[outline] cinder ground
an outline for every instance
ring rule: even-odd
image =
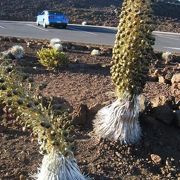
[[[19,64],[24,67],[25,71],[33,76],[36,83],[47,83],[47,87],[41,92],[45,96],[54,96],[59,103],[65,103],[69,106],[74,117],[80,115],[76,120],[77,124],[76,129],[76,146],[75,155],[82,171],[88,174],[96,180],[145,179],[176,179],[180,178],[180,129],[172,122],[168,125],[158,120],[154,117],[152,109],[146,109],[146,113],[142,114],[140,120],[143,133],[142,139],[140,143],[133,146],[121,145],[115,142],[103,141],[99,141],[93,136],[92,127],[92,122],[93,116],[98,108],[91,109],[95,104],[100,106],[104,103],[108,103],[114,99],[113,92],[114,88],[111,82],[109,70],[111,58],[111,52],[109,48],[103,47],[104,55],[94,57],[90,56],[90,46],[86,47],[73,45],[66,45],[66,51],[71,62],[69,66],[55,71],[47,71],[37,62],[36,51],[43,46],[43,42],[38,42],[28,48],[25,41],[14,39],[2,38],[0,42],[0,51],[6,50],[14,44],[20,44],[25,48],[26,54],[23,60],[20,60]],[[5,180],[16,180],[25,178],[30,179],[31,174],[36,173],[42,159],[42,155],[39,155],[37,142],[33,140],[30,130],[22,131],[22,127],[15,125],[10,122],[5,126],[1,119],[0,124],[0,179]],[[147,82],[144,91],[144,95],[149,101],[158,95],[162,95],[168,99],[173,95],[170,90],[171,84],[160,84],[157,79],[151,77]],[[173,64],[165,65],[161,58],[157,59],[155,69],[161,73],[168,68],[171,73],[178,73],[178,61],[174,60]],[[171,110],[177,110],[179,105],[175,104]],[[83,108],[82,104],[87,105],[87,108]],[[178,103],[178,98],[175,103]]]

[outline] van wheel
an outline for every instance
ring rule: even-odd
[[[38,21],[36,22],[37,26],[41,26],[40,25]]]
[[[66,29],[67,28],[67,24],[63,25],[63,28]]]

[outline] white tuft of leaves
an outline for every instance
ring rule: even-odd
[[[50,40],[50,47],[52,47],[53,48],[55,44],[61,44],[62,43],[60,39],[58,38],[54,38]]]
[[[40,166],[39,172],[34,178],[38,180],[90,180],[90,178],[85,176],[81,173],[76,161],[73,156],[66,157],[61,154],[57,153],[56,151],[52,151],[50,154],[44,156],[41,167]]]
[[[59,51],[63,51],[63,46],[61,40],[57,38],[54,38],[50,40],[50,47]]]
[[[99,56],[100,55],[100,51],[96,49],[93,49],[91,53],[91,56]]]
[[[173,56],[171,52],[164,52],[162,55],[162,59],[166,61],[167,62],[171,61],[173,57]]]
[[[54,44],[53,48],[59,51],[63,51],[63,47],[62,44]]]
[[[88,22],[84,21],[82,23],[83,26],[87,25],[87,23]]]
[[[16,45],[14,46],[9,50],[10,52],[14,57],[14,58],[19,59],[23,58],[25,53],[24,50],[24,48],[22,46]]]
[[[141,136],[141,130],[138,119],[140,110],[139,98],[140,97],[136,96],[134,98],[130,100],[128,97],[123,99],[118,99],[110,105],[106,106],[99,110],[94,121],[94,130],[95,134],[101,138],[105,138],[114,141],[120,141],[120,143],[125,144],[133,144],[139,141],[139,140]]]

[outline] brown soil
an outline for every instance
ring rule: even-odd
[[[99,141],[94,137],[92,130],[92,120],[93,114],[91,110],[87,110],[87,118],[84,126],[76,126],[76,145],[75,156],[82,171],[88,174],[96,180],[145,179],[176,179],[180,178],[180,129],[173,124],[166,125],[152,117],[151,112],[147,110],[141,116],[140,120],[143,132],[142,141],[136,145],[121,145],[115,142],[111,142],[103,140]],[[108,49],[104,55],[94,57],[90,56],[90,50],[85,46],[85,50],[79,49],[65,49],[71,62],[69,66],[55,71],[48,71],[38,64],[35,53],[42,45],[35,45],[28,49],[25,42],[19,43],[16,39],[16,44],[20,44],[26,49],[26,56],[19,63],[23,66],[25,71],[31,74],[34,78],[36,83],[47,83],[47,87],[41,92],[45,96],[54,96],[59,102],[65,102],[71,106],[71,111],[74,115],[78,110],[81,104],[87,105],[89,109],[96,104],[109,103],[115,98],[113,92],[114,88],[110,80],[109,66],[111,58],[111,54],[108,48],[104,46],[104,49]],[[33,141],[30,130],[22,131],[22,127],[14,127],[10,121],[6,126],[0,121],[0,179],[5,180],[16,180],[26,178],[30,179],[31,174],[37,173],[37,169],[40,165],[42,157],[38,152],[38,146],[36,141]],[[165,95],[167,98],[171,96],[170,85],[166,84],[160,84],[149,79],[144,89],[144,95],[149,99],[158,95]],[[15,43],[6,38],[1,40],[0,47],[0,51],[6,50]],[[161,61],[159,61],[158,68],[162,69]],[[179,70],[174,68],[176,73]]]

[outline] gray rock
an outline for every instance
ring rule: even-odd
[[[159,76],[158,79],[159,83],[163,83],[162,84],[166,83],[166,79],[162,76]]]
[[[22,173],[19,177],[20,180],[26,180],[26,178]]]
[[[162,160],[160,156],[156,154],[151,154],[150,156],[152,161],[156,164],[160,164]]]
[[[166,102],[166,97],[161,95],[162,96],[157,95],[156,97],[150,100],[150,101],[152,105],[152,107],[156,107],[164,105]]]
[[[172,84],[180,82],[180,73],[176,73],[178,74],[174,74],[171,80]]]

